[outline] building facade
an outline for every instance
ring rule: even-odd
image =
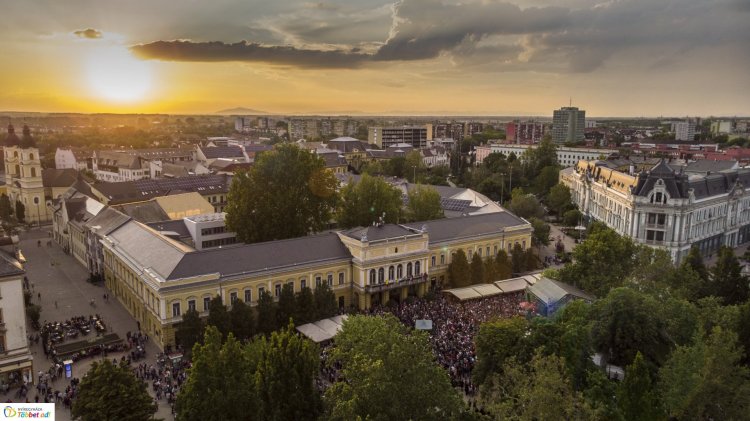
[[[510,251],[516,243],[525,249],[531,246],[531,227],[528,222],[507,212],[488,214],[399,225],[387,224],[332,233],[263,243],[237,245],[207,250],[197,250],[173,240],[138,222],[128,221],[102,237],[105,282],[107,286],[160,347],[174,344],[174,329],[186,310],[195,309],[203,315],[207,314],[211,298],[219,295],[227,305],[239,299],[255,307],[260,294],[268,290],[277,300],[284,284],[291,284],[296,293],[305,287],[314,289],[325,282],[333,289],[339,307],[364,309],[393,300],[402,300],[411,295],[421,296],[432,286],[447,282],[446,272],[454,253],[460,248],[471,258],[475,253],[484,258],[493,258],[500,249]]]
[[[714,173],[688,175],[683,172],[677,172],[663,160],[648,171],[634,172],[621,172],[608,167],[602,162],[581,160],[575,167],[567,168],[560,173],[560,181],[570,188],[573,201],[588,218],[601,221],[620,234],[631,238],[638,243],[665,249],[670,253],[673,261],[679,262],[694,245],[705,255],[710,255],[723,246],[735,247],[750,241],[750,195],[744,187],[750,185],[750,169],[736,169]]]
[[[28,126],[23,126],[23,134],[20,139],[16,134],[13,126],[9,124],[4,146],[4,159],[6,183],[6,190],[13,208],[17,209],[17,203],[22,204],[24,209],[24,221],[33,224],[51,222],[51,213],[46,204],[39,150]]]
[[[506,140],[518,144],[533,144],[540,143],[545,133],[545,127],[543,123],[535,121],[519,121],[517,120],[506,124]]]
[[[553,112],[552,139],[555,143],[576,142],[584,142],[585,117],[585,110],[580,110],[576,107],[563,107]]]
[[[408,144],[416,148],[422,148],[427,146],[428,142],[432,140],[432,124],[427,124],[422,126],[375,127],[368,128],[368,143],[376,145],[381,148],[386,148],[390,146],[402,143]]]
[[[23,285],[24,271],[20,263],[12,256],[4,251],[0,250],[0,385],[1,389],[34,384],[33,357],[28,345],[26,314],[24,306]]]
[[[595,160],[605,158],[619,151],[612,149],[585,148],[558,146],[556,151],[558,162],[561,166],[566,167],[573,166],[577,164],[579,160]],[[521,160],[525,159],[525,152],[536,147],[536,145],[495,144],[479,146],[475,147],[476,157],[475,164],[480,165],[487,156],[492,153],[501,153],[508,157],[512,153],[516,155]]]
[[[671,127],[673,132],[675,133],[675,140],[682,141],[690,141],[694,140],[696,128],[696,121],[692,119],[688,119],[686,120],[672,123]]]

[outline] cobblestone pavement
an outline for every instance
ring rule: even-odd
[[[26,260],[26,275],[33,286],[33,301],[42,306],[41,321],[63,321],[72,317],[97,313],[103,318],[109,332],[115,332],[124,340],[128,331],[133,332],[137,329],[136,322],[115,298],[110,298],[108,302],[104,302],[103,295],[109,292],[101,285],[94,285],[88,282],[88,271],[73,256],[65,254],[62,250],[49,236],[50,228],[41,227],[20,234],[20,248]],[[52,362],[45,358],[41,342],[31,346],[34,359],[34,370],[36,379],[40,370],[47,370]],[[75,362],[73,369],[73,376],[80,378],[89,370],[92,362],[102,357]],[[154,364],[159,350],[150,339],[146,346],[147,355],[146,364]],[[173,419],[169,406],[161,399],[156,417],[167,420]],[[58,404],[56,410],[56,421],[70,421],[70,413],[62,404]],[[67,379],[58,379],[52,385],[54,390],[64,390],[68,383]],[[31,389],[28,395],[29,400],[33,402],[37,389]],[[108,358],[121,357],[122,353],[111,353]],[[28,323],[29,333],[37,333]],[[90,299],[95,299],[95,308],[90,305]],[[12,399],[13,390],[5,398]],[[140,359],[135,365],[145,361]],[[41,240],[41,246],[36,245]],[[51,240],[51,246],[46,244]],[[150,384],[148,390],[152,393]]]

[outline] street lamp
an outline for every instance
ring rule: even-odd
[[[38,197],[34,197],[34,202],[37,208],[37,210],[38,228],[41,229],[41,218],[39,204],[39,199]]]
[[[413,168],[413,183],[417,184],[416,183],[416,165],[414,165]]]
[[[499,174],[501,177],[501,206],[503,205],[504,199],[504,178],[506,174],[504,173],[499,173]]]

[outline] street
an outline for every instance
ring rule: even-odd
[[[29,281],[33,289],[33,302],[41,305],[42,309],[40,320],[42,324],[54,321],[64,321],[74,316],[88,316],[92,314],[99,314],[107,326],[108,332],[116,332],[124,341],[127,332],[137,331],[137,325],[124,307],[114,297],[105,302],[103,295],[109,292],[102,286],[94,285],[88,282],[88,271],[70,255],[65,254],[62,250],[49,236],[50,228],[41,228],[21,233],[19,246],[26,260],[25,267]],[[49,369],[51,361],[45,358],[41,341],[31,346],[34,362],[35,382],[38,377],[38,373]],[[73,376],[80,378],[89,370],[91,363],[101,357],[74,362]],[[146,346],[147,358],[133,364],[145,363],[154,365],[159,350],[150,339]],[[172,419],[171,410],[164,400],[161,400],[156,418]],[[70,411],[61,404],[56,405],[56,420],[61,421],[70,420]],[[52,385],[53,390],[64,390],[70,381],[59,377]],[[33,387],[28,394],[29,401],[33,402],[37,391]],[[107,358],[121,357],[125,353],[110,353]],[[28,334],[37,333],[27,321]],[[6,401],[13,398],[14,389],[6,395]],[[93,308],[90,303],[92,299],[96,300]],[[153,395],[149,384],[148,391]],[[41,240],[41,246],[36,245]],[[50,240],[52,245],[47,245]]]

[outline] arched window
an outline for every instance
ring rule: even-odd
[[[18,158],[18,151],[14,151],[14,158]]]
[[[371,269],[370,272],[370,283],[371,285],[376,283],[376,271],[375,269]]]
[[[384,268],[380,267],[378,271],[378,281],[379,283],[383,283],[385,279],[385,273]]]
[[[394,266],[390,266],[388,270],[388,278],[389,280],[393,280],[394,278],[395,272],[394,274],[395,270]]]
[[[32,153],[30,153],[29,158],[29,160],[34,160],[34,154]]]
[[[412,264],[413,263],[409,262],[406,267],[407,272],[407,276],[412,276]]]
[[[415,261],[414,266],[414,271],[416,275],[420,275],[421,270],[421,266],[420,261]]]
[[[403,276],[403,267],[400,263],[397,267],[397,279],[401,279]]]

